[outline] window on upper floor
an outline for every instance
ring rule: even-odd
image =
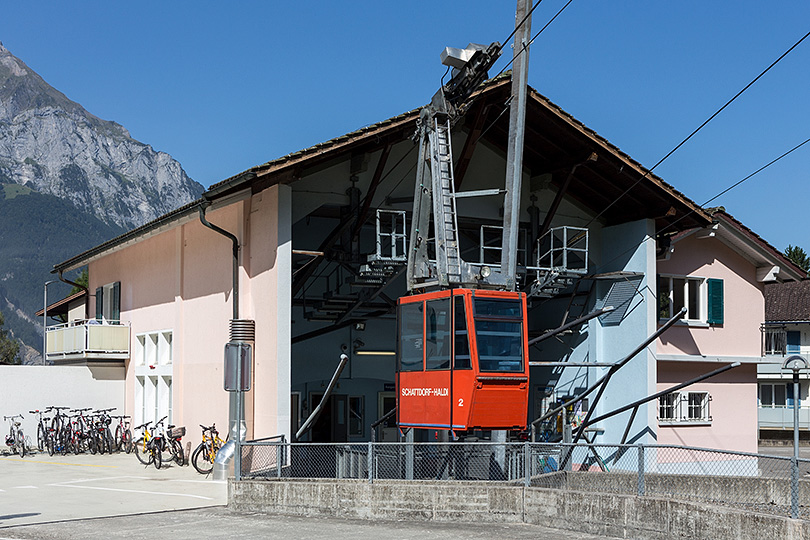
[[[120,282],[115,282],[97,288],[95,293],[96,301],[96,306],[95,319],[100,320],[118,323],[120,320]]]
[[[723,324],[724,316],[723,280],[689,276],[658,275],[658,303],[659,319],[666,320],[672,317],[685,307],[686,311],[683,320],[688,322],[710,324]]]
[[[708,392],[673,392],[659,397],[659,410],[658,419],[660,423],[704,423],[711,422],[710,407],[711,397]]]

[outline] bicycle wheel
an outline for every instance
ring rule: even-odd
[[[53,456],[54,455],[55,445],[54,437],[52,431],[48,436],[46,440],[46,446],[49,456]]]
[[[37,449],[41,452],[45,450],[46,438],[45,430],[43,424],[39,423],[37,430]]]
[[[156,469],[160,469],[162,465],[162,455],[161,451],[160,446],[157,442],[153,441],[151,451],[153,458],[153,463]]]
[[[108,426],[104,431],[103,435],[105,438],[108,450],[108,453],[112,454],[114,451],[118,451],[118,448],[115,442],[112,432]]]
[[[122,441],[123,445],[123,450],[129,455],[132,451],[133,447],[132,434],[130,430],[126,429],[124,433]]]
[[[191,461],[194,468],[201,474],[209,474],[213,469],[213,462],[209,460],[210,452],[205,443],[200,443],[192,454]]]
[[[117,425],[115,432],[114,445],[113,447],[116,452],[120,452],[122,449],[124,433],[121,425]]]
[[[171,439],[169,444],[172,451],[173,458],[176,464],[181,466],[185,464],[185,458],[183,448],[181,442],[175,439]]]
[[[152,463],[152,456],[151,449],[147,445],[142,436],[135,442],[133,446],[137,460],[144,465],[148,465]]]
[[[23,431],[18,429],[16,436],[16,440],[17,450],[20,456],[24,458],[26,450]]]

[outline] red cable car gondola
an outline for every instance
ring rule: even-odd
[[[398,302],[397,397],[398,425],[403,428],[428,428],[458,431],[479,430],[521,430],[526,428],[529,387],[528,347],[525,293],[457,288],[402,297]]]

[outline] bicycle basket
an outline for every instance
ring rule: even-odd
[[[175,427],[169,430],[168,433],[168,437],[173,438],[180,438],[186,435],[186,428],[183,426],[179,427]]]

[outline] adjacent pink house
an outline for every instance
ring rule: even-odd
[[[713,212],[714,224],[708,228],[692,230],[674,235],[664,257],[658,260],[658,298],[659,318],[664,320],[683,306],[688,307],[684,319],[660,338],[656,344],[658,366],[657,387],[660,391],[733,362],[741,362],[739,367],[659,399],[658,437],[659,443],[730,449],[748,452],[757,452],[757,368],[763,361],[759,328],[765,319],[765,283],[800,280],[804,273],[770,245],[721,209]]]

